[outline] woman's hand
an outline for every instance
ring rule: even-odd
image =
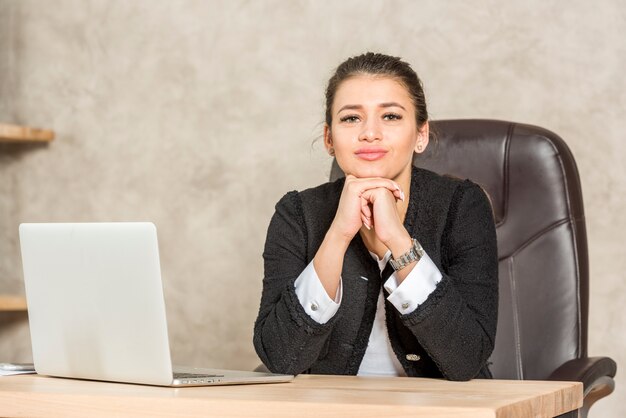
[[[362,195],[362,199],[367,202],[367,206],[373,213],[373,222],[375,237],[384,244],[391,252],[393,257],[396,258],[407,252],[412,247],[412,242],[411,238],[403,224],[401,217],[398,213],[395,196],[391,194],[389,190],[382,188],[376,188],[365,191]],[[417,263],[413,262],[401,270],[396,272],[396,281],[400,284],[408,275]]]
[[[344,256],[350,242],[364,224],[369,230],[375,221],[377,227],[376,231],[377,235],[379,227],[384,237],[391,236],[396,233],[398,226],[404,230],[404,235],[409,236],[401,223],[395,207],[395,200],[404,200],[404,194],[394,181],[382,178],[357,178],[352,175],[347,175],[335,216],[327,233],[314,258],[314,267],[322,284],[328,295],[332,300],[336,297],[339,285]],[[398,234],[399,239],[394,238],[394,246],[397,240],[399,246],[403,234]],[[389,247],[393,253],[394,249]]]
[[[386,246],[391,249],[393,243],[402,240],[406,243],[408,234],[403,224],[397,209],[396,202],[396,196],[387,189],[378,187],[380,188],[369,189],[363,192],[361,197],[363,202],[363,210],[373,214],[373,227],[377,238]]]
[[[374,222],[381,223],[384,237],[396,231],[392,219],[394,213],[398,224],[402,227],[395,205],[395,200],[404,200],[404,194],[394,181],[383,178],[357,178],[352,175],[347,175],[335,217],[330,229],[349,242],[364,224],[369,230]],[[382,213],[376,215],[377,205]],[[382,197],[383,191],[388,196]],[[375,209],[373,214],[370,205]]]

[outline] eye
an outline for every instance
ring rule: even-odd
[[[340,118],[340,121],[343,122],[351,123],[355,123],[359,121],[359,117],[355,115],[348,115]]]
[[[395,120],[401,120],[402,118],[402,116],[398,114],[394,113],[388,113],[384,115],[383,114],[383,119],[386,120],[392,121]]]

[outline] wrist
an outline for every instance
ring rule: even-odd
[[[391,251],[393,257],[397,258],[409,251],[412,247],[413,243],[411,238],[407,233],[395,236],[395,237],[384,243],[387,248]]]
[[[346,251],[353,237],[349,237],[342,233],[335,230],[332,224],[325,236],[324,241],[328,241],[331,244],[336,248],[340,248]]]
[[[421,259],[424,254],[424,251],[420,243],[416,239],[411,239],[412,244],[410,249],[405,253],[399,256],[393,256],[390,261],[391,265],[396,272],[400,272],[402,270],[403,272],[410,271],[409,269],[405,270],[408,266],[414,266]]]

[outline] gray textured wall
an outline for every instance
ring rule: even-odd
[[[55,129],[58,139],[48,146],[0,145],[0,289],[7,293],[23,293],[16,227],[22,221],[84,221],[151,220],[158,225],[174,359],[178,363],[252,369],[258,362],[250,341],[261,288],[263,241],[274,204],[285,191],[316,185],[326,180],[330,163],[320,144],[310,145],[321,132],[323,87],[334,66],[345,57],[371,49],[399,55],[412,63],[425,82],[432,118],[465,117],[498,118],[540,125],[559,133],[568,142],[579,164],[587,213],[592,277],[589,354],[610,356],[626,365],[626,339],[622,317],[626,312],[626,264],[623,247],[626,177],[623,139],[626,83],[622,73],[626,65],[626,7],[620,0],[555,2],[439,1],[171,1],[0,1],[0,120]],[[1,361],[25,361],[31,358],[25,315],[0,314]],[[593,416],[625,416],[626,379],[620,373],[616,394],[594,406]]]

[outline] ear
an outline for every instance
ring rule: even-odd
[[[324,124],[324,133],[323,131],[324,139],[324,145],[328,153],[329,152],[330,154],[330,150],[333,146],[333,143],[330,128],[328,124]]]
[[[423,153],[425,150],[429,142],[429,123],[427,120],[420,129],[417,135],[417,139],[414,151],[417,153]]]

